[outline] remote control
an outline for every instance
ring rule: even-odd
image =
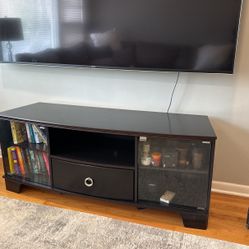
[[[170,191],[166,191],[160,198],[160,202],[162,202],[168,204],[171,202],[175,195],[175,193]]]

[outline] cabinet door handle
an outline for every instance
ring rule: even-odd
[[[86,187],[92,187],[94,183],[93,179],[91,177],[87,177],[86,179],[85,177],[84,184]]]

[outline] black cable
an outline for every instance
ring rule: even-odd
[[[174,87],[172,91],[171,96],[170,102],[167,110],[167,113],[169,113],[172,103],[175,91],[177,85],[179,81],[180,73],[181,72],[177,72],[177,75]]]

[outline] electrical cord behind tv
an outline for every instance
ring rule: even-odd
[[[177,72],[177,75],[173,90],[172,91],[169,105],[168,106],[167,113],[169,113],[172,103],[174,95],[178,82],[179,82],[180,72]]]

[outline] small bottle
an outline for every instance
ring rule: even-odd
[[[141,164],[144,166],[150,166],[151,164],[151,157],[149,156],[143,156],[141,159]]]
[[[150,149],[150,143],[146,142],[144,142],[142,148],[141,163],[144,166],[150,166],[151,162]]]
[[[160,167],[161,163],[162,154],[159,152],[153,152],[151,155],[151,161],[152,165],[156,167]]]
[[[194,148],[192,151],[192,167],[195,169],[200,169],[202,168],[203,160],[203,150],[199,148]]]

